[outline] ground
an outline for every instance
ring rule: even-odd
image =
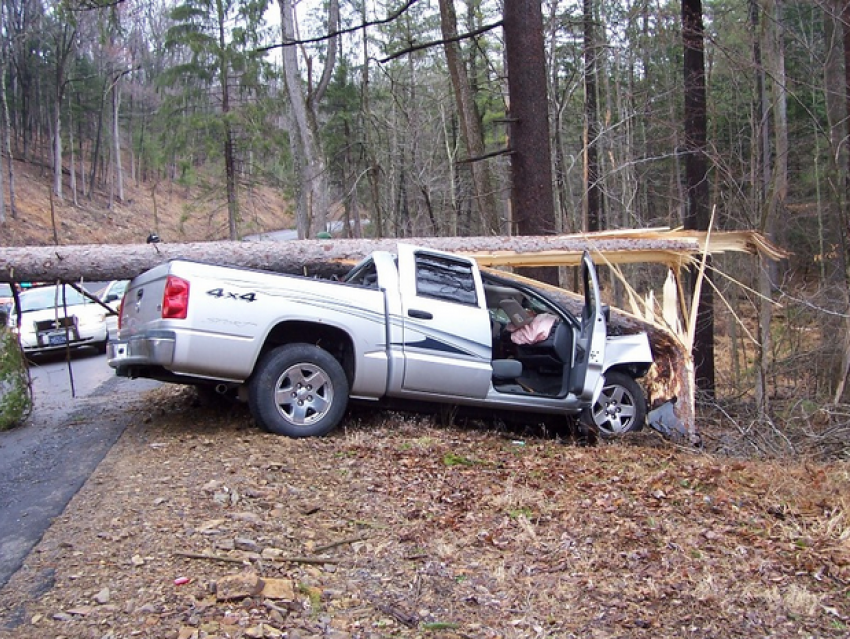
[[[649,433],[592,448],[481,424],[438,426],[429,418],[379,412],[350,413],[339,431],[326,438],[294,440],[260,432],[242,405],[199,405],[192,391],[166,386],[153,392],[128,429],[0,595],[0,637],[149,637],[153,638],[230,637],[655,637],[847,637],[850,620],[850,528],[847,521],[850,480],[847,463],[789,463],[732,459],[677,447]]]
[[[741,415],[699,420],[706,449],[682,448],[648,432],[592,447],[486,423],[440,425],[432,419],[378,411],[350,413],[338,431],[322,439],[289,440],[259,431],[244,405],[201,402],[191,390],[165,385],[146,396],[131,413],[127,430],[0,594],[0,637],[199,639],[233,637],[345,638],[468,637],[847,637],[850,623],[850,478],[845,431],[835,429],[828,414],[805,419],[820,443],[817,449],[796,445],[797,457],[746,458],[747,447],[764,454],[771,439],[789,441],[789,434],[748,425]],[[131,214],[63,206],[58,216],[61,243],[137,241],[149,232],[150,210],[139,204],[150,188],[139,188]],[[3,244],[44,244],[52,241],[47,188],[20,180],[19,193],[31,212],[4,225]],[[175,199],[172,212],[184,212],[157,228],[165,240],[219,239],[221,217],[188,214],[190,200]]]

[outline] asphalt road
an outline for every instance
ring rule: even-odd
[[[126,409],[133,403],[141,401],[140,393],[157,385],[149,380],[130,380],[116,377],[101,354],[82,349],[71,356],[70,366],[63,358],[39,359],[30,367],[33,386],[34,410],[27,424],[10,431],[0,432],[0,588],[21,565],[31,549],[40,539],[54,517],[58,516],[122,433],[131,415]]]

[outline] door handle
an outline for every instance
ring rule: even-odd
[[[408,315],[413,318],[428,320],[433,319],[433,314],[429,312],[421,310],[413,309],[408,309]]]

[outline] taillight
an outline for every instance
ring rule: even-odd
[[[187,317],[189,297],[189,282],[180,278],[168,275],[163,296],[162,313],[162,319],[184,319]]]

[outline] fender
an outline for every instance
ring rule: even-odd
[[[606,341],[605,362],[604,371],[621,364],[652,364],[653,358],[647,334],[641,333],[631,335],[609,336]]]
[[[641,333],[631,335],[609,336],[606,341],[605,368],[593,392],[593,402],[597,402],[605,383],[604,372],[621,364],[646,364],[648,368],[653,362],[651,348],[646,334]]]

